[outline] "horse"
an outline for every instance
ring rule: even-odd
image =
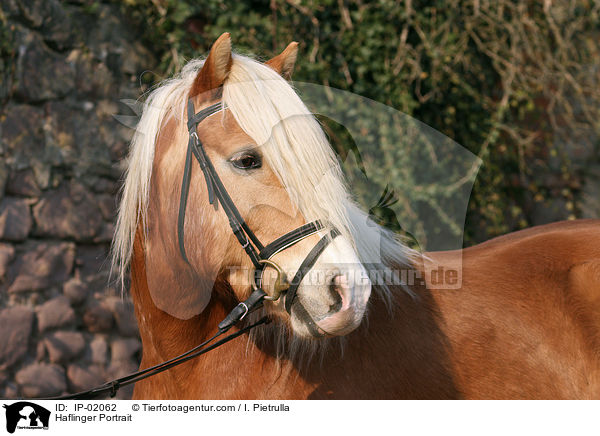
[[[225,204],[214,199],[216,186],[204,167],[194,164],[187,173],[189,185],[181,183],[187,160],[185,144],[197,138],[245,225],[261,241],[271,241],[316,219],[326,223],[276,253],[261,272],[263,293],[272,297],[232,328],[241,335],[201,356],[135,384],[134,399],[485,399],[600,398],[600,221],[592,220],[560,222],[511,233],[462,250],[418,253],[395,234],[375,224],[351,199],[336,157],[322,128],[289,83],[299,50],[296,42],[265,63],[233,53],[228,32],[214,42],[206,59],[190,61],[178,75],[160,84],[148,97],[131,146],[113,245],[113,266],[124,282],[130,272],[130,289],[143,347],[140,369],[151,367],[185,352],[213,336],[220,321],[252,293],[256,266],[246,250],[256,242],[237,237]],[[376,249],[385,268],[411,271],[421,278],[437,268],[463,271],[458,289],[434,289],[425,283],[380,283],[369,279],[367,260]],[[295,276],[313,248],[326,237],[331,228],[337,231],[312,259],[312,271],[326,273],[299,282],[294,299],[285,291],[276,299],[278,279]],[[271,322],[242,334],[241,327],[265,315]],[[207,108],[214,108],[190,129],[186,119]],[[182,196],[187,202],[181,219]]]

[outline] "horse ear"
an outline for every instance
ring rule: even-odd
[[[203,93],[215,90],[223,85],[230,71],[232,64],[231,45],[230,34],[226,32],[221,35],[214,43],[211,48],[210,52],[204,63],[202,68],[197,75],[190,91],[190,96],[193,97]]]
[[[283,51],[283,52],[269,60],[264,64],[268,65],[277,72],[284,78],[290,81],[297,57],[298,49],[298,42],[291,42]]]

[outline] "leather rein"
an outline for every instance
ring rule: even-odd
[[[228,218],[231,230],[253,264],[252,291],[247,299],[237,304],[218,325],[218,330],[212,337],[182,354],[166,361],[82,392],[55,397],[43,398],[48,400],[93,399],[105,394],[114,397],[119,388],[142,380],[167,370],[214,349],[240,336],[258,326],[271,322],[266,316],[215,342],[217,338],[228,331],[249,313],[261,307],[264,300],[275,301],[285,294],[285,310],[290,313],[300,283],[313,266],[318,258],[330,242],[341,233],[334,227],[316,244],[303,261],[291,282],[288,281],[281,267],[271,259],[276,254],[296,244],[305,238],[325,229],[325,225],[319,220],[308,223],[285,234],[265,246],[260,241],[245,222],[223,184],[197,134],[198,124],[208,117],[226,109],[222,102],[215,103],[196,113],[192,99],[187,104],[189,138],[183,176],[178,219],[178,244],[183,259],[189,263],[185,249],[184,238],[185,213],[190,184],[192,168],[192,155],[197,160],[204,175],[210,204],[216,208],[220,202]],[[262,275],[266,266],[276,269],[277,277],[272,295],[268,295],[261,287]]]

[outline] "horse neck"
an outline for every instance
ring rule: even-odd
[[[343,354],[334,349],[302,368],[298,368],[292,360],[278,359],[269,350],[260,348],[249,341],[236,340],[214,350],[206,355],[136,384],[135,398],[252,398],[261,397],[284,398],[384,398],[391,393],[397,398],[457,397],[448,369],[445,340],[437,325],[435,305],[427,292],[420,292],[416,299],[397,289],[392,298],[392,311],[380,296],[374,296],[367,322],[349,336]],[[157,308],[154,304],[148,288],[142,238],[136,237],[131,267],[131,291],[143,346],[143,357],[141,367],[145,368],[162,362],[185,352],[212,336],[227,313],[227,306],[220,298],[213,298],[202,314],[186,320],[177,319]],[[359,373],[365,369],[372,375],[347,384],[347,374]],[[224,381],[232,378],[236,378],[235,391],[227,391]],[[259,371],[264,375],[257,379],[253,371]],[[373,383],[374,376],[383,383]],[[275,378],[263,374],[276,374]],[[393,370],[388,370],[394,361]]]
[[[135,312],[144,349],[144,358],[147,364],[156,364],[180,354],[196,346],[216,333],[218,324],[225,316],[227,312],[222,301],[218,298],[213,298],[201,315],[194,316],[185,320],[179,319],[157,308],[153,301],[148,286],[142,236],[139,231],[136,236],[131,264],[131,291]]]
[[[137,383],[134,392],[134,398],[163,398],[180,399],[219,398],[223,399],[264,397],[265,383],[272,384],[271,378],[262,383],[252,378],[255,371],[262,370],[271,375],[276,374],[281,381],[289,377],[298,380],[294,368],[289,362],[281,364],[273,353],[257,346],[254,342],[239,338],[211,351],[207,354]],[[157,308],[153,302],[147,282],[142,238],[136,237],[131,265],[131,291],[143,346],[141,369],[155,365],[188,351],[214,335],[218,324],[226,315],[232,304],[218,297],[213,299],[201,314],[186,320],[177,319]],[[301,398],[306,396],[304,384],[300,383],[294,388],[299,392],[295,394],[283,386],[272,391],[271,395],[281,398]],[[228,391],[231,380],[235,380],[235,391]],[[213,296],[225,294],[216,289]]]

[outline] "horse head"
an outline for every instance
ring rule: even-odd
[[[143,234],[147,282],[155,306],[173,316],[186,320],[200,314],[213,302],[220,301],[225,305],[244,300],[252,290],[253,273],[256,266],[232,231],[232,223],[223,205],[211,198],[212,183],[195,160],[190,170],[184,220],[178,223],[181,207],[182,177],[186,163],[186,148],[190,134],[195,134],[242,220],[258,239],[268,243],[314,220],[325,223],[322,229],[275,253],[270,259],[290,281],[316,244],[334,228],[337,234],[315,258],[309,273],[299,282],[294,300],[284,293],[280,299],[264,302],[265,311],[274,319],[289,326],[295,335],[306,338],[344,335],[355,329],[363,319],[372,286],[360,260],[348,216],[351,205],[338,162],[318,122],[302,102],[288,82],[297,56],[297,43],[291,43],[282,53],[263,64],[249,58],[232,54],[229,34],[223,34],[213,45],[206,60],[188,63],[177,82],[156,89],[148,100],[134,140],[117,229],[116,248],[126,260],[134,226]],[[222,105],[215,113],[199,122],[196,129],[188,130],[186,106],[190,103],[196,112],[218,103]],[[268,296],[276,293],[282,279],[276,269],[267,266],[262,273],[261,284]],[[134,217],[128,216],[128,209],[138,209]],[[161,126],[154,132],[150,127],[153,123]]]

